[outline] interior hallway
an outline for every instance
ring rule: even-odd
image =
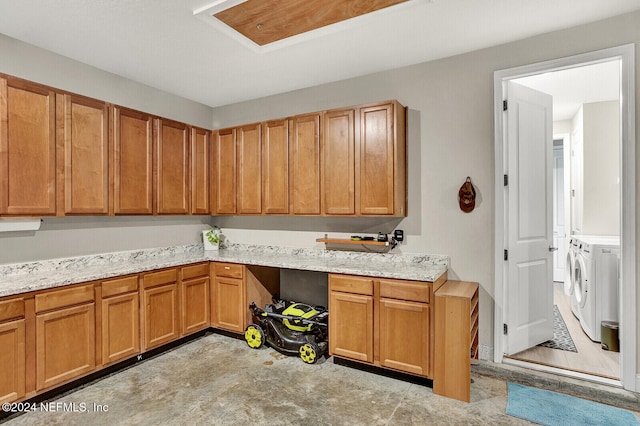
[[[539,346],[534,347],[518,353],[510,357],[516,359],[593,375],[616,380],[620,378],[620,353],[601,349],[601,344],[591,341],[587,335],[582,329],[578,319],[571,313],[571,297],[564,294],[563,283],[554,282],[554,302],[558,307],[578,352],[573,352]]]

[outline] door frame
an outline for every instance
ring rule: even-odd
[[[505,340],[502,327],[506,320],[505,314],[507,265],[503,260],[503,251],[506,247],[507,235],[507,213],[506,192],[503,185],[503,178],[506,168],[506,142],[503,112],[503,101],[506,97],[506,81],[513,79],[553,71],[557,71],[617,59],[621,61],[621,133],[620,161],[621,177],[621,230],[620,234],[621,254],[621,300],[620,339],[623,343],[621,347],[621,381],[625,389],[635,391],[640,390],[640,377],[637,373],[637,352],[636,259],[636,197],[635,174],[636,163],[635,144],[636,140],[635,125],[635,43],[513,68],[495,71],[494,76],[495,191],[494,254],[495,296],[494,313],[494,362],[503,363]]]

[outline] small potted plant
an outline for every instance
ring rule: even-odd
[[[218,250],[221,240],[222,236],[221,229],[216,226],[212,226],[209,230],[202,231],[203,235],[204,250]]]

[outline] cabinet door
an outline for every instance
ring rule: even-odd
[[[85,305],[76,306],[36,315],[36,389],[41,390],[83,375],[95,369],[95,308],[93,303]]]
[[[114,106],[114,140],[112,157],[114,166],[114,213],[123,215],[132,214],[153,214],[153,205],[152,155],[153,151],[152,117],[146,114]]]
[[[208,276],[199,278],[182,281],[182,335],[190,334],[208,327],[210,322],[209,295],[209,288],[210,284]]]
[[[248,308],[244,294],[244,284],[242,279],[236,279],[219,277],[215,277],[213,302],[214,306],[214,315],[213,326],[236,332],[243,332],[245,327],[244,321],[245,313]]]
[[[263,178],[263,212],[267,214],[285,214],[289,212],[289,151],[288,120],[275,121],[267,122],[264,127],[264,136],[262,168]]]
[[[56,150],[55,127],[55,95],[53,91],[45,87],[19,80],[0,78],[0,215],[52,215],[56,213],[56,202],[55,195],[56,181],[55,154]]]
[[[393,125],[393,104],[385,104],[377,106],[366,107],[360,109],[360,189],[360,210],[361,214],[382,215],[390,215],[394,213],[394,148]]]
[[[139,318],[139,294],[135,292],[102,299],[102,364],[108,364],[135,355],[140,352],[140,348],[139,329],[140,325]]]
[[[209,131],[197,128],[191,128],[191,135],[191,213],[208,215],[210,212],[210,154],[211,134]]]
[[[291,166],[290,171],[291,183],[292,213],[296,215],[321,215],[320,157],[320,114],[312,114],[310,115],[298,116],[291,119]]]
[[[174,340],[180,337],[178,291],[178,287],[177,283],[172,283],[150,288],[144,290],[144,314],[145,334],[144,339],[145,345],[144,349],[146,350]]]
[[[25,361],[26,357],[25,348],[25,320],[18,320],[0,325],[0,367],[0,403],[15,401],[25,396]]]
[[[158,118],[157,123],[156,140],[157,182],[156,186],[157,200],[157,214],[188,214],[190,205],[189,192],[190,177],[189,172],[189,143],[188,130],[185,124]]]
[[[65,202],[58,203],[60,208],[65,207],[61,213],[68,214],[107,214],[109,210],[109,205],[108,134],[109,111],[106,103],[73,95],[58,95],[58,102],[57,113],[60,139],[58,145],[61,149],[60,161],[64,166],[64,180],[63,185],[59,185],[60,189],[58,200]]]
[[[356,155],[354,115],[354,109],[343,110],[326,112],[324,116],[323,143],[322,147],[323,153],[322,172],[323,213],[331,215],[352,215],[356,213],[355,202],[355,163]]]
[[[429,376],[429,344],[431,332],[430,327],[430,305],[423,303],[381,298],[380,303],[380,362],[383,366],[422,376]]]
[[[214,160],[215,178],[215,214],[236,214],[236,208],[236,133],[235,129],[226,129],[218,131],[216,135]]]
[[[242,214],[258,214],[262,212],[261,189],[261,154],[262,148],[261,125],[257,124],[239,128],[236,130],[237,146],[237,180],[238,184],[237,191],[237,213]]]
[[[330,354],[367,362],[373,362],[373,296],[368,296],[330,291],[329,310],[331,314],[329,318],[329,338]]]

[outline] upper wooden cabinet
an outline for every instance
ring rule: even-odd
[[[156,186],[157,214],[189,214],[190,201],[189,190],[190,185],[189,162],[189,132],[186,124],[163,119],[156,119],[156,159],[157,179]]]
[[[236,128],[237,162],[237,213],[242,214],[260,214],[262,210],[261,165],[262,143],[261,124],[255,124],[242,127]]]
[[[114,172],[114,213],[118,215],[141,214],[153,214],[153,151],[152,116],[140,112],[118,107],[113,107],[114,122],[113,127],[114,131],[113,138],[112,161]]]
[[[58,210],[59,215],[70,214],[109,214],[109,168],[108,164],[109,148],[109,106],[104,102],[69,94],[57,94],[57,105],[56,109],[57,125],[58,168],[61,174],[58,180]]]
[[[355,197],[356,173],[355,169],[356,163],[355,124],[354,120],[355,114],[355,109],[328,111],[324,115],[323,144],[322,142],[323,158],[322,164],[323,170],[322,188],[323,200],[323,213],[331,215],[352,215],[356,214]]]
[[[320,113],[306,115],[296,116],[289,120],[290,126],[289,136],[290,140],[290,181],[291,213],[295,215],[321,215],[320,152]]]
[[[263,198],[263,207],[262,211],[266,214],[287,214],[289,211],[289,131],[288,120],[278,120],[265,123],[264,128],[262,156]]]
[[[356,108],[327,111],[324,116],[323,143],[323,213],[329,215],[339,215],[406,216],[406,109],[395,100],[384,103],[362,106]]]
[[[47,87],[17,79],[0,77],[0,214],[9,215],[54,215],[56,211],[56,179],[55,96],[54,91]]]
[[[405,108],[396,101],[387,103],[369,106],[359,108],[360,122],[359,161],[360,189],[360,214],[365,215],[383,215],[406,216],[406,151]]]
[[[236,214],[236,129],[225,129],[215,132],[213,169],[214,167],[214,205],[212,211],[215,214]]]
[[[195,127],[191,129],[191,153],[191,207],[190,212],[193,214],[210,214],[210,171],[211,149],[211,132],[206,130]]]

